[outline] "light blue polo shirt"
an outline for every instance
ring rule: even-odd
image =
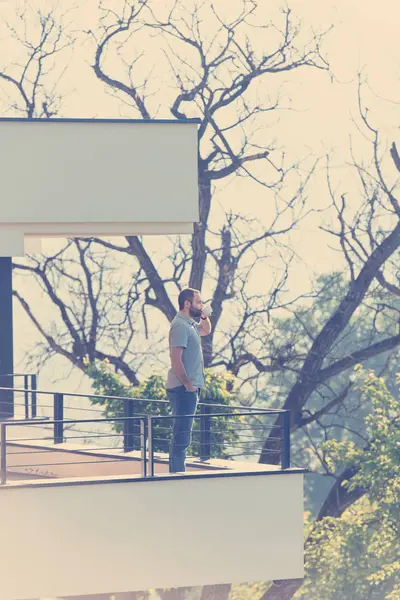
[[[205,384],[204,368],[204,364],[200,332],[200,325],[192,319],[187,317],[179,312],[171,322],[169,337],[169,345],[170,349],[176,347],[183,347],[182,357],[182,361],[189,379],[193,386],[203,388]],[[166,388],[171,389],[183,385],[171,367],[168,373]]]

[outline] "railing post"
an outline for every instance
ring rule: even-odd
[[[63,443],[63,430],[64,424],[63,420],[64,406],[64,401],[63,394],[55,393],[54,396],[54,444]]]
[[[291,416],[289,411],[285,411],[283,414],[283,440],[281,460],[281,465],[282,469],[286,469],[290,468],[290,424],[290,418]]]
[[[204,404],[200,404],[200,413],[202,416],[200,420],[200,460],[209,460],[211,456],[211,417],[207,416],[211,413],[211,406],[205,406]]]
[[[5,485],[7,480],[7,449],[6,424],[3,423],[1,426],[1,442],[0,440],[1,448],[1,457],[0,461],[1,475],[1,485]]]
[[[211,413],[211,407],[206,405],[200,405],[200,413],[202,417],[200,420],[200,460],[205,461],[209,460],[211,456],[211,417],[207,416]]]
[[[148,418],[148,445],[149,467],[149,476],[152,477],[154,476],[154,459],[153,436],[153,419],[150,415]]]
[[[129,452],[134,450],[134,419],[133,421],[134,410],[133,401],[125,398],[124,403],[123,412],[124,416],[123,427],[124,452]]]
[[[146,430],[146,424],[145,420],[141,420],[140,423],[140,429],[141,451],[141,471],[142,477],[146,477],[147,475],[147,463]]]
[[[29,389],[28,380],[28,375],[24,375],[24,391],[25,389],[24,395],[25,415],[25,419],[29,419],[29,396],[28,387]]]
[[[32,373],[31,378],[31,418],[33,419],[37,417],[37,391],[36,393],[37,387],[37,375]]]

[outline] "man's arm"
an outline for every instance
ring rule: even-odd
[[[171,355],[171,362],[172,368],[175,373],[186,389],[190,392],[196,391],[196,388],[193,386],[188,378],[184,365],[182,361],[182,357],[183,347],[172,347],[170,351]]]
[[[202,315],[200,321],[200,335],[203,336],[209,335],[211,332],[212,328],[210,319],[207,316],[204,320],[203,317],[206,315]]]

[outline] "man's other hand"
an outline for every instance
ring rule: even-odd
[[[197,388],[195,387],[190,383],[189,385],[185,385],[186,391],[189,392],[197,392]]]

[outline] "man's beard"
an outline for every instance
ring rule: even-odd
[[[201,309],[196,309],[192,307],[190,309],[190,316],[194,319],[196,319],[200,317],[202,312]]]

